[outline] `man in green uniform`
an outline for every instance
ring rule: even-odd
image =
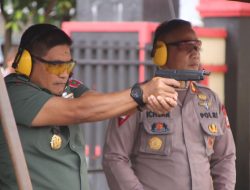
[[[16,69],[16,73],[9,74],[5,79],[20,137],[34,190],[88,190],[86,163],[84,152],[84,141],[81,130],[76,124],[84,122],[96,121],[120,115],[125,112],[131,111],[137,107],[146,105],[149,108],[157,112],[169,111],[176,105],[177,94],[172,86],[179,86],[178,82],[170,79],[154,78],[150,81],[141,85],[138,84],[129,89],[119,92],[104,94],[95,92],[90,90],[79,81],[69,80],[71,74],[75,63],[71,56],[70,50],[71,40],[61,29],[49,24],[40,24],[32,26],[26,30],[22,36],[18,51],[12,66]],[[4,138],[2,128],[0,128],[0,190],[14,190],[18,189],[6,142]]]
[[[178,95],[178,102],[177,106],[164,114],[160,114],[147,110],[135,113],[122,118],[112,119],[108,128],[104,151],[103,167],[111,190],[163,190],[167,189],[172,190],[234,190],[236,180],[235,159],[235,146],[234,141],[225,110],[215,93],[207,87],[194,82],[183,82],[181,86],[177,89]],[[159,69],[196,70],[200,69],[200,55],[201,41],[197,39],[197,36],[190,23],[183,20],[176,19],[164,22],[156,29],[152,54],[153,58]]]

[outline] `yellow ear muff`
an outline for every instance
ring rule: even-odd
[[[166,64],[167,60],[167,48],[164,42],[160,41],[157,41],[156,44],[156,48],[154,54],[153,60],[154,64],[156,64],[158,66],[162,66]]]
[[[19,73],[23,74],[29,77],[31,73],[32,67],[32,59],[30,54],[27,50],[23,50],[22,54],[19,60],[17,65],[16,72]]]

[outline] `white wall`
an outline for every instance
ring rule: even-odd
[[[199,3],[199,0],[180,0],[179,18],[190,21],[194,26],[203,26],[202,20],[200,16],[198,11],[196,9]]]

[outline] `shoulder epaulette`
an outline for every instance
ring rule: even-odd
[[[6,84],[25,84],[35,88],[38,89],[42,90],[39,86],[31,82],[30,83],[30,79],[24,75],[22,75],[15,73],[13,73],[5,77],[6,78],[5,82],[6,80]]]

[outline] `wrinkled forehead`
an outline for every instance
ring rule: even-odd
[[[196,34],[194,30],[193,31],[192,27],[185,26],[181,27],[180,27],[174,30],[169,33],[164,35],[164,33],[159,39],[167,43],[169,43],[179,41],[194,40],[198,39]]]

